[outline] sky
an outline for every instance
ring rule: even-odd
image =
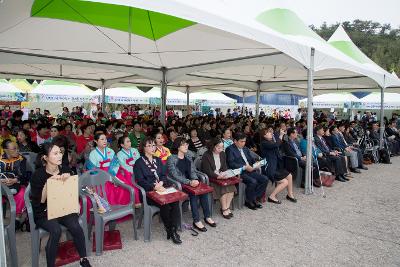
[[[400,27],[400,0],[378,0],[380,1],[372,0],[287,0],[285,1],[303,20],[308,25],[320,26],[325,20],[329,24],[346,21],[346,20],[351,21],[355,19],[370,20],[376,21],[382,23],[390,23],[394,27]]]

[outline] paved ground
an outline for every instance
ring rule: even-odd
[[[219,214],[214,216],[219,226],[194,238],[187,231],[182,233],[183,244],[179,247],[166,240],[166,236],[156,218],[153,223],[153,240],[149,243],[143,243],[143,230],[139,230],[139,241],[133,241],[129,222],[119,226],[123,237],[123,249],[105,253],[99,257],[93,256],[89,258],[94,266],[237,266],[400,266],[400,158],[393,158],[393,165],[369,165],[370,169],[346,183],[336,182],[332,188],[326,189],[327,198],[323,198],[319,195],[307,196],[297,192],[298,203],[294,204],[284,200],[282,205],[274,205],[266,203],[262,210],[254,211],[246,209],[234,211],[235,217],[227,222]],[[27,233],[18,233],[17,239],[20,266],[30,266],[30,239]],[[40,266],[45,266],[44,251],[42,248]],[[189,213],[185,213],[186,222],[190,222]],[[286,195],[282,194],[281,199]]]

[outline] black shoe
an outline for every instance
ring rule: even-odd
[[[361,171],[357,169],[353,168],[351,168],[350,171],[354,173],[361,173]]]
[[[345,182],[347,181],[341,178],[343,177],[338,176],[334,179],[341,182]]]
[[[173,243],[176,244],[181,244],[182,242],[178,233],[177,232],[175,227],[174,226],[171,230],[171,234],[170,236],[172,240]]]
[[[23,225],[19,220],[15,220],[15,232],[19,230],[23,231],[22,230],[22,225]]]
[[[207,228],[205,227],[201,227],[203,228],[198,227],[195,223],[193,223],[193,227],[198,230],[202,232],[206,232],[207,230]]]
[[[80,267],[91,267],[91,265],[88,260],[87,258],[83,258],[80,262]]]
[[[263,207],[259,202],[255,201],[254,203],[253,201],[254,206],[258,209],[261,209]]]
[[[252,210],[256,210],[257,209],[255,205],[251,202],[245,202],[245,206],[250,209]]]
[[[362,167],[359,167],[359,169],[368,170],[368,168],[364,166],[360,166]]]
[[[205,220],[205,223],[212,227],[216,227],[218,225],[214,222],[212,223],[208,222],[205,218],[204,222]]]
[[[275,204],[281,204],[281,201],[277,200],[277,201],[274,200],[269,197],[268,197],[267,201]]]
[[[223,218],[227,219],[231,219],[232,216],[230,215],[233,213],[229,213],[228,215],[223,214],[225,213],[223,212],[227,210],[223,210],[222,207],[220,210],[221,214],[223,217]]]
[[[288,195],[287,194],[286,199],[294,203],[297,203],[297,199],[295,198],[293,198]]]
[[[234,216],[232,212],[229,213],[230,218],[233,218]]]
[[[343,175],[340,175],[339,177],[346,181],[350,181],[350,179],[349,179]]]

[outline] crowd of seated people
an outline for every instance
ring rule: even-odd
[[[245,185],[245,206],[252,210],[262,209],[264,196],[271,204],[282,204],[280,193],[285,190],[286,200],[293,203],[297,202],[293,188],[297,173],[293,173],[285,164],[285,157],[294,159],[301,170],[301,186],[304,186],[307,151],[307,130],[305,120],[300,116],[296,122],[294,118],[260,116],[258,123],[253,117],[240,114],[235,115],[218,113],[217,117],[208,115],[179,117],[170,113],[164,127],[157,114],[148,112],[141,115],[127,111],[123,120],[107,117],[100,111],[94,119],[75,112],[73,116],[65,116],[57,118],[38,116],[28,120],[21,120],[21,110],[11,113],[6,110],[0,119],[0,134],[1,151],[0,168],[2,173],[6,172],[11,173],[9,179],[0,181],[15,191],[14,197],[17,203],[17,221],[24,209],[23,190],[32,181],[26,171],[26,161],[22,153],[29,152],[38,153],[45,144],[53,144],[61,154],[62,173],[75,174],[92,169],[101,169],[117,177],[123,182],[134,187],[133,180],[146,191],[162,191],[171,184],[171,180],[196,188],[199,182],[194,161],[195,157],[201,157],[201,163],[198,168],[209,177],[215,179],[225,179],[221,174],[229,169],[241,169],[240,177]],[[351,121],[339,121],[321,116],[315,118],[312,151],[312,181],[315,186],[319,186],[320,170],[328,171],[335,175],[337,181],[348,182],[353,175],[367,169],[364,164],[364,152],[359,139],[366,138],[379,142],[379,123],[367,119]],[[202,232],[207,230],[203,222],[208,226],[214,227],[218,226],[211,216],[209,198],[204,195],[189,195],[194,228]],[[160,208],[160,214],[167,233],[167,238],[178,244],[183,243],[176,231],[180,220],[179,203],[171,203]],[[213,199],[219,201],[222,217],[228,220],[233,217],[231,205],[238,188],[234,185],[222,187],[212,183],[213,189]],[[386,123],[384,141],[392,155],[400,155],[400,134],[398,128],[398,119],[395,117]],[[129,191],[106,187],[108,198],[111,204],[125,204],[129,202]],[[143,197],[135,187],[136,196],[135,204],[139,206]],[[269,180],[274,185],[267,197],[265,194]],[[40,205],[41,186],[36,192],[36,200]],[[255,164],[261,159],[266,159],[267,164],[263,166]],[[54,246],[48,252],[48,260],[52,260]],[[203,210],[203,221],[200,218],[199,207]],[[47,228],[47,222],[43,221],[42,226]],[[201,149],[205,153],[197,155]],[[42,150],[42,154],[51,152]],[[80,254],[85,260],[85,253]]]

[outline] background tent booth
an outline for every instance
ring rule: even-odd
[[[19,89],[12,84],[7,81],[3,79],[0,79],[0,103],[1,105],[1,101],[17,101],[19,102],[26,101],[26,94],[23,90]]]
[[[29,95],[29,105],[27,108],[31,109],[40,108],[43,110],[45,109],[49,110],[51,114],[57,114],[61,113],[60,103],[62,107],[68,107],[71,112],[73,107],[85,105],[87,108],[89,103],[98,103],[99,99],[92,90],[83,85],[79,84],[61,81],[46,80],[43,81],[33,89]]]

